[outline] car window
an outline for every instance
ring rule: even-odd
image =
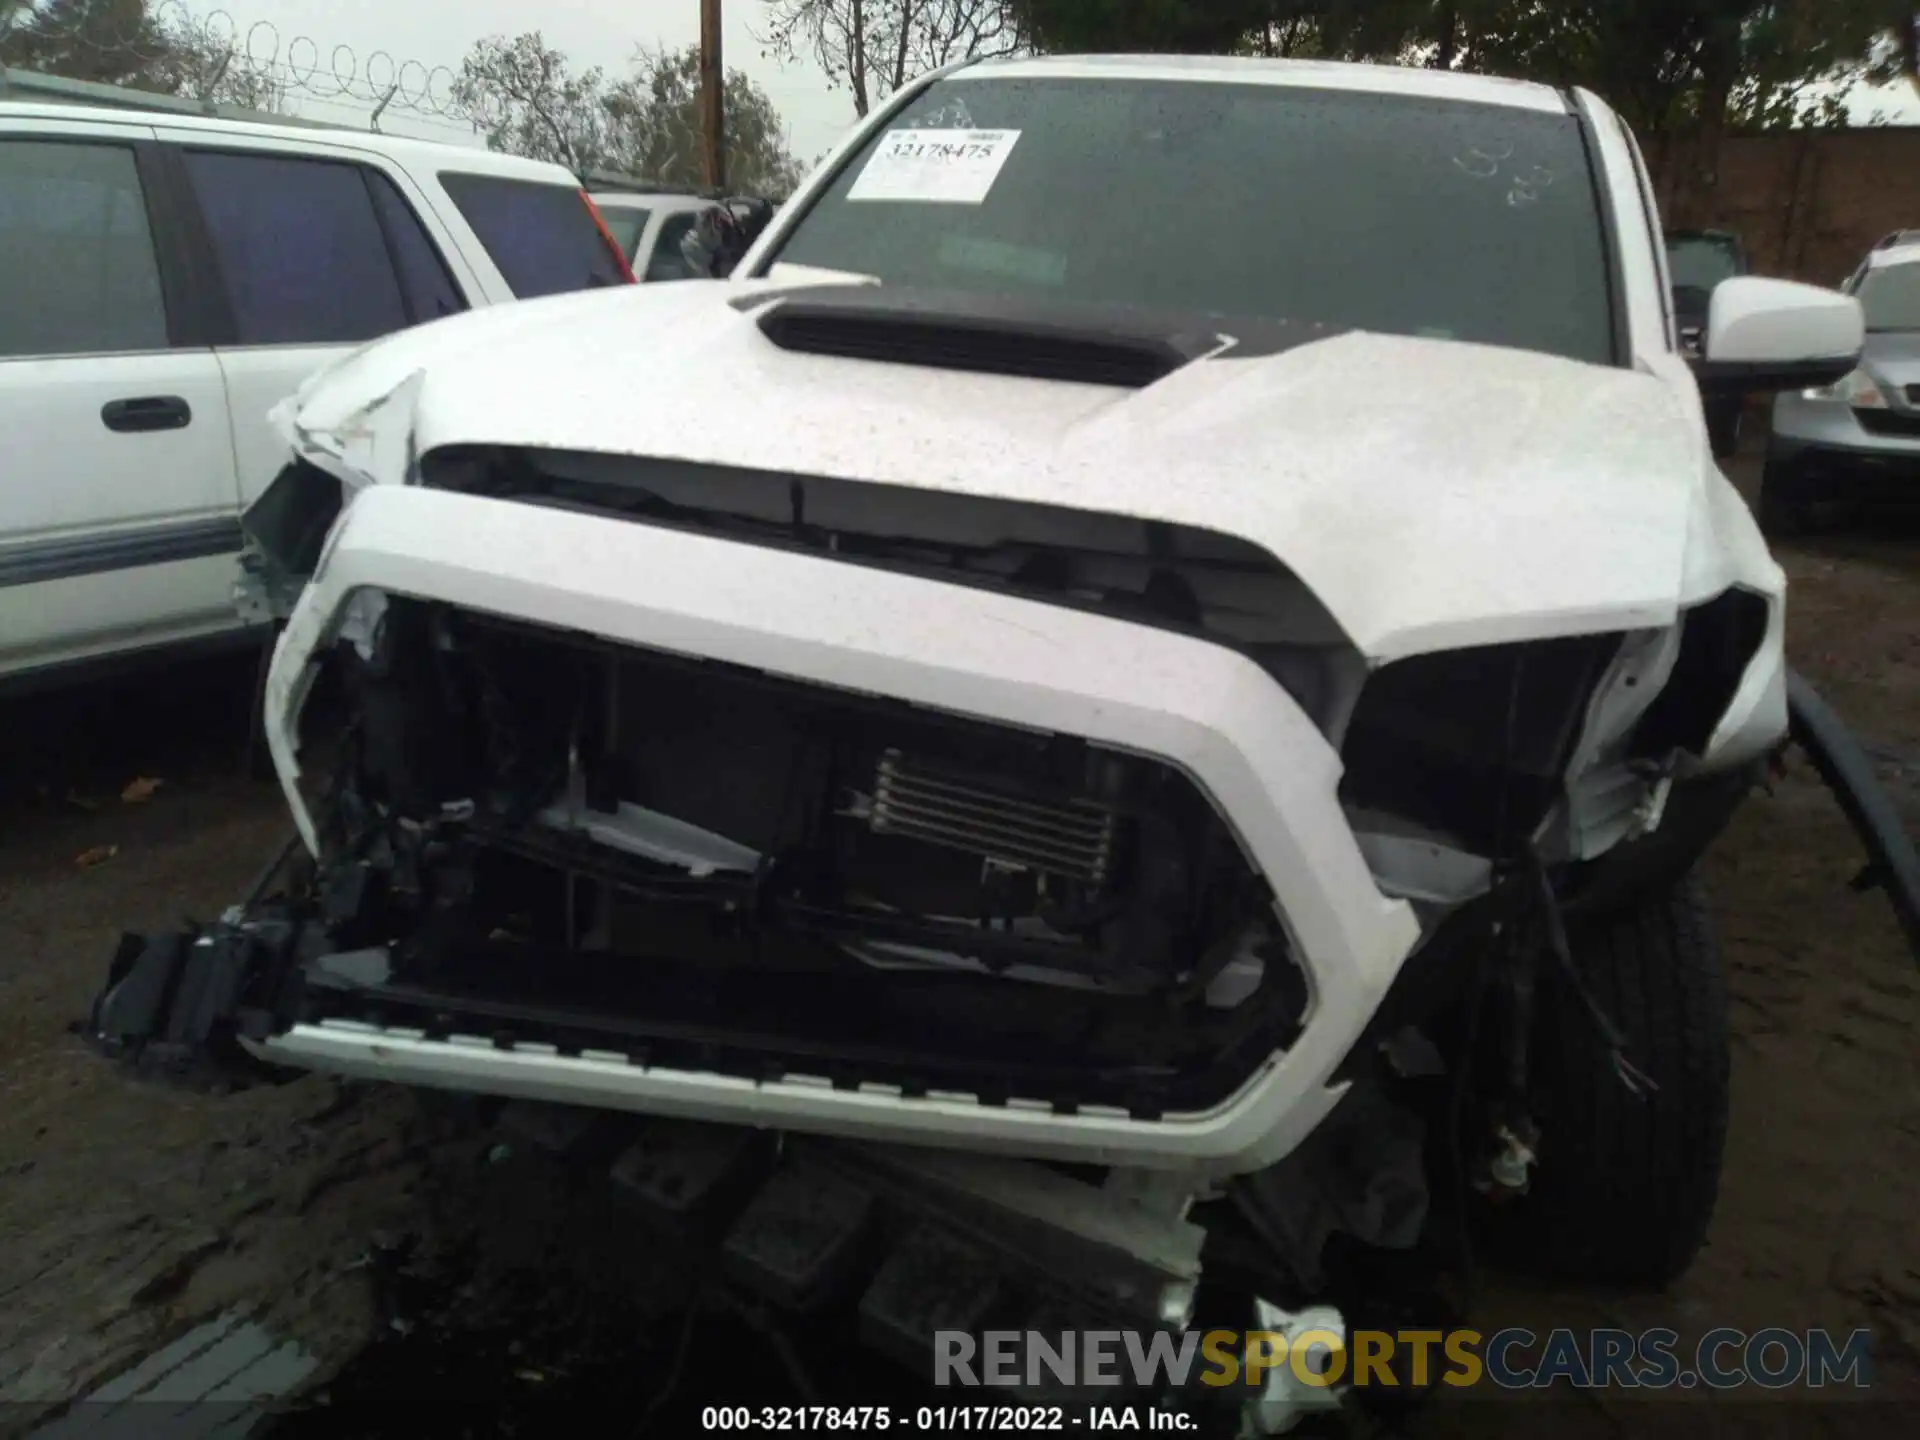
[[[167,322],[156,255],[133,152],[125,146],[0,139],[0,357],[158,350],[168,346]]]
[[[206,219],[233,313],[237,343],[244,345],[350,343],[371,339],[404,327],[409,319],[394,266],[360,166],[328,160],[256,153],[188,151],[186,168]]]
[[[372,169],[364,172],[382,225],[387,236],[401,280],[410,321],[418,323],[466,310],[467,304],[451,276],[437,246],[422,225],[414,209],[388,177]]]
[[[637,258],[638,246],[651,215],[649,209],[602,203],[600,207],[602,218],[614,240],[629,257]]]
[[[1676,288],[1692,288],[1710,291],[1723,281],[1740,274],[1739,254],[1731,241],[1705,236],[1687,236],[1671,239],[1667,246],[1672,285]]]
[[[696,212],[682,212],[669,217],[663,223],[648,261],[644,278],[650,282],[703,278],[686,259],[681,245],[698,221]]]
[[[582,192],[564,186],[445,171],[439,178],[518,298],[528,298],[623,283],[623,255],[616,255]]]
[[[1859,284],[1858,293],[1868,330],[1878,332],[1920,332],[1920,259],[1900,264],[1869,269]]]
[[[1614,359],[1614,297],[1593,176],[1576,117],[1504,106],[1303,87],[1107,78],[965,76],[936,82],[854,153],[772,259],[877,276],[882,282],[1235,316],[1287,319],[1523,347],[1601,363]]]

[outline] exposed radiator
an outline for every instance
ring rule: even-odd
[[[1105,880],[1113,858],[1115,818],[1112,812],[1089,800],[1053,802],[992,790],[974,779],[924,767],[891,749],[883,753],[878,766],[870,821],[872,830],[975,853],[1000,863],[1079,880],[1097,886]]]

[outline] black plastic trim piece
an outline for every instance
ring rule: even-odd
[[[184,213],[191,200],[182,198],[178,175],[169,148],[157,141],[139,141],[133,146],[159,266],[171,345],[176,348],[203,348],[215,343],[224,298],[218,308],[209,302],[204,252],[196,252],[197,232]]]
[[[430,1023],[442,1031],[490,1036],[498,1049],[530,1044],[618,1053],[649,1067],[740,1076],[764,1082],[796,1075],[824,1078],[843,1091],[871,1084],[972,1093],[982,1105],[1005,1105],[1013,1099],[1122,1108],[1135,1120],[1156,1121],[1168,1113],[1207,1109],[1227,1099],[1270,1058],[1295,1043],[1300,1029],[1278,1017],[1231,1035],[1201,1071],[1161,1072],[1154,1069],[1048,1060],[970,1059],[954,1053],[936,1055],[879,1032],[855,1042],[717,1022],[697,1015],[624,1013],[581,994],[556,993],[567,957],[521,949],[512,956],[525,978],[517,988],[480,978],[496,968],[481,951],[462,950],[442,983],[362,984],[326,976],[321,960],[304,963],[295,1020],[309,1025],[339,1019],[394,1025]],[[683,978],[673,960],[656,956],[663,977]],[[830,999],[845,1004],[843,989],[834,989]],[[797,1005],[803,988],[790,986]]]
[[[1659,280],[1658,286],[1663,330],[1669,353],[1677,350],[1680,324],[1677,312],[1677,296],[1672,286],[1668,258],[1668,238],[1661,228],[1656,193],[1637,140],[1623,118],[1616,115],[1614,120],[1632,165],[1653,261]],[[1705,322],[1704,316],[1700,325],[1704,336]]]
[[[0,588],[236,553],[242,548],[242,533],[237,518],[221,518],[146,529],[134,533],[15,543],[0,547]]]
[[[758,326],[770,342],[785,350],[844,358],[1135,388],[1147,387],[1195,360],[1206,351],[1189,341],[1110,317],[1073,319],[996,296],[945,296],[868,286],[831,287],[785,301],[759,315]]]
[[[105,402],[100,412],[102,423],[108,430],[118,433],[155,433],[185,428],[192,423],[191,405],[182,397],[174,395],[128,397]]]
[[[1871,758],[1838,715],[1803,677],[1789,670],[1786,682],[1791,739],[1807,754],[1865,845],[1871,861],[1864,877],[1868,884],[1885,891],[1916,961],[1920,961],[1920,858],[1895,806],[1877,777]]]
[[[168,141],[152,145],[153,194],[164,197],[165,217],[156,216],[156,224],[163,223],[179,274],[186,307],[186,325],[195,346],[234,345],[238,333],[229,291],[206,220],[184,162],[184,147]]]
[[[1612,362],[1616,367],[1631,368],[1633,361],[1631,331],[1627,311],[1627,290],[1623,259],[1618,238],[1618,218],[1601,153],[1600,141],[1592,118],[1570,89],[1564,93],[1577,124],[1602,231],[1602,246],[1605,257],[1612,339]]]
[[[562,491],[582,509],[664,530],[705,536],[973,589],[1012,595],[1083,614],[1098,615],[1203,640],[1263,663],[1255,650],[1172,615],[1142,607],[1122,613],[1108,603],[1030,583],[896,557],[862,554],[845,541],[830,549],[826,527],[804,523],[793,527],[758,523],[743,517],[649,500],[645,487],[646,472],[653,467],[713,475],[716,479],[751,478],[788,496],[799,485],[803,514],[816,512],[815,499],[837,490],[843,498],[864,495],[887,500],[909,496],[927,505],[954,505],[1015,519],[1021,515],[1135,525],[1171,538],[1177,551],[1188,538],[1209,545],[1244,545],[1248,559],[1291,575],[1279,558],[1248,540],[1202,527],[1034,501],[977,496],[893,484],[644,457],[627,457],[635,472],[635,484],[570,480],[545,475],[529,464],[506,485],[475,481],[470,464],[486,447],[443,447],[421,457],[422,483],[427,487],[533,504],[566,504]],[[1350,646],[1331,613],[1322,612],[1323,624]]]
[[[1203,358],[1242,359],[1272,356],[1345,333],[1342,327],[1134,307],[1040,301],[1020,296],[853,284],[813,287],[761,310],[757,324],[770,341],[787,350],[847,358],[1142,389]]]
[[[1745,394],[1765,390],[1793,390],[1833,384],[1857,368],[1858,356],[1786,362],[1772,362],[1760,364],[1702,359],[1695,367],[1703,395]]]
[[[384,184],[394,201],[404,208],[452,294],[460,299],[461,309],[450,313],[465,313],[473,308],[471,298],[454,274],[439,244],[419,214],[418,208],[388,173],[372,164],[360,164],[359,169],[400,295],[409,326],[444,317],[419,314],[417,297],[402,262],[399,237],[395,233],[394,220],[380,202],[379,187]]]

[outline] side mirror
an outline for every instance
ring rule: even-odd
[[[1865,341],[1864,317],[1857,299],[1832,290],[1778,279],[1744,276],[1722,281],[1712,293],[1699,373],[1703,388],[1722,393],[1804,388],[1834,383],[1857,367]]]

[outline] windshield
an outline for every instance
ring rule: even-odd
[[[1674,289],[1689,288],[1710,291],[1723,281],[1741,274],[1737,248],[1731,240],[1717,237],[1692,236],[1669,240],[1667,247],[1671,280]]]
[[[1504,107],[1294,87],[1156,81],[973,77],[937,82],[853,157],[779,250],[778,261],[870,274],[888,283],[1303,321],[1522,347],[1604,364],[1612,358],[1611,302],[1601,225],[1578,124],[1572,117]]]
[[[1878,332],[1920,332],[1920,260],[1914,260],[1869,270],[1859,286],[1858,295],[1864,311],[1867,329]]]

